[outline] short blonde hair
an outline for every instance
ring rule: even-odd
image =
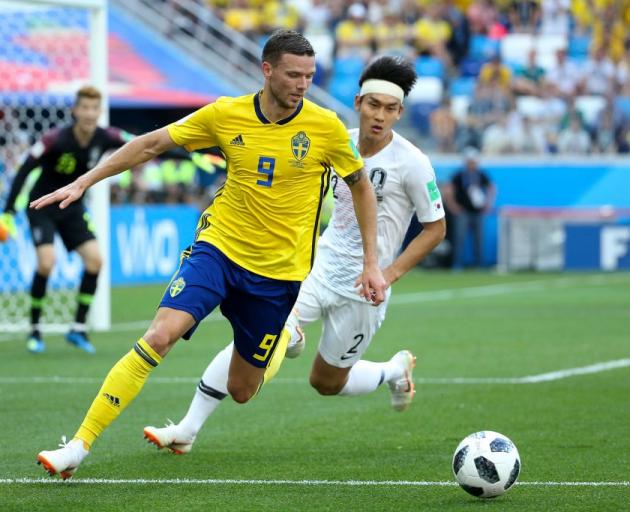
[[[82,87],[77,91],[75,99],[75,105],[77,105],[82,98],[92,99],[96,99],[101,100],[102,96],[101,92],[95,87],[90,85],[87,85]]]

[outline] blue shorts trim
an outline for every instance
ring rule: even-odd
[[[239,354],[253,366],[264,368],[268,365],[285,322],[297,298],[301,282],[277,280],[255,274],[237,265],[214,246],[205,242],[196,242],[191,251],[183,253],[180,268],[171,281],[160,303],[160,307],[166,307],[187,312],[193,316],[195,324],[183,337],[189,339],[203,319],[219,305],[223,314],[231,323],[234,333],[234,343]]]

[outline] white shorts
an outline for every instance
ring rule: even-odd
[[[334,292],[321,283],[316,277],[310,274],[302,284],[296,304],[299,314],[301,324],[305,325],[313,322],[323,317],[323,328],[319,346],[319,352],[325,362],[335,367],[344,368],[350,367],[360,360],[385,317],[387,301],[377,306],[351,299]]]

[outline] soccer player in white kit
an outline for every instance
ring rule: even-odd
[[[415,393],[412,374],[416,359],[409,350],[401,350],[387,362],[371,362],[361,358],[385,317],[390,289],[384,302],[377,307],[362,298],[357,291],[356,282],[363,266],[362,242],[349,187],[334,174],[331,183],[335,204],[330,224],[320,238],[312,271],[301,287],[294,311],[285,325],[291,336],[286,353],[286,357],[297,357],[304,348],[304,337],[301,327],[323,317],[323,329],[317,354],[311,370],[310,383],[321,395],[361,395],[374,391],[384,382],[388,384],[393,409],[403,411],[410,405]],[[392,130],[403,111],[403,101],[417,80],[413,67],[401,58],[381,57],[371,63],[364,71],[359,81],[360,91],[354,102],[360,117],[360,128],[349,132],[363,158],[378,201],[378,242],[379,262],[388,287],[415,266],[443,240],[446,229],[444,209],[432,166],[427,156],[411,143]],[[232,350],[232,343],[217,355],[205,370],[187,414],[178,424],[170,424],[163,428],[145,427],[144,436],[160,448],[166,447],[175,453],[187,453],[203,424],[227,394],[227,378]],[[414,213],[423,226],[422,232],[399,254],[407,228]]]

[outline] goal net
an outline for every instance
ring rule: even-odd
[[[499,217],[498,248],[498,270],[503,272],[523,270],[548,271],[559,271],[565,268],[565,236],[567,224],[596,224],[613,221],[625,211],[607,206],[590,208],[518,207],[508,207],[500,208]]]
[[[88,83],[99,88],[104,95],[103,112],[107,112],[106,0],[0,0],[0,25],[2,29],[0,40],[0,208],[4,206],[17,167],[25,151],[51,128],[71,121],[71,109],[76,89]],[[29,188],[37,178],[37,169],[29,177],[17,203],[18,211],[16,215],[17,238],[0,245],[0,330],[5,331],[26,331],[29,327],[30,287],[36,264],[36,257],[25,212]],[[77,287],[82,273],[82,264],[77,254],[68,254],[58,236],[55,240],[56,265],[49,281],[41,322],[44,332],[59,332],[67,329],[75,311]],[[88,203],[97,231],[97,236],[106,262],[109,251],[109,194],[107,184],[98,184],[88,198]],[[99,288],[92,307],[90,322],[93,328],[100,330],[110,328],[109,268],[106,263],[99,279]],[[107,124],[106,113],[100,124]]]

